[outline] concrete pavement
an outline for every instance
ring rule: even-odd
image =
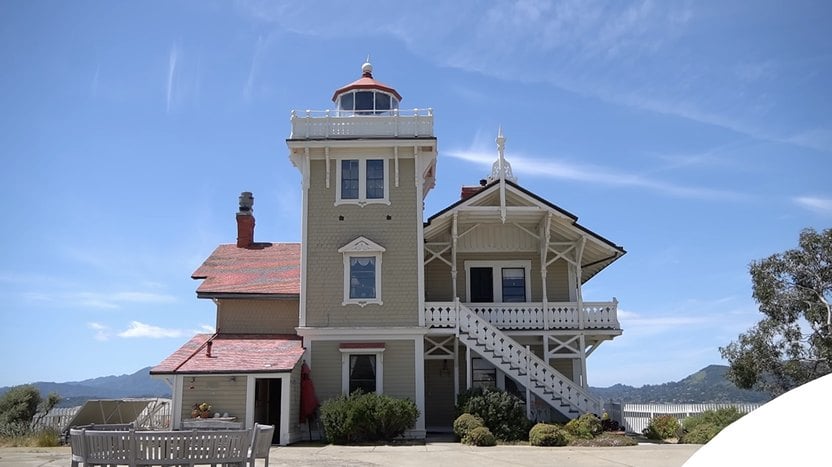
[[[449,466],[457,467],[470,466],[534,466],[551,465],[585,467],[627,466],[640,467],[680,467],[701,446],[697,445],[670,445],[646,444],[630,447],[600,448],[511,446],[473,447],[451,442],[429,442],[424,445],[408,446],[340,446],[303,443],[286,447],[272,447],[270,454],[269,466],[321,466],[325,467],[346,466],[354,467],[369,466],[421,466],[428,465],[432,467]],[[35,467],[68,466],[70,462],[70,451],[68,447],[53,448],[0,448],[0,467]]]

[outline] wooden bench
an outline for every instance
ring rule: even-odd
[[[256,458],[264,458],[268,467],[268,448],[270,448],[274,427],[256,424],[253,431],[245,430],[226,430],[222,431],[206,430],[174,431],[106,431],[79,429],[70,429],[71,461],[72,467],[83,466],[108,466],[125,465],[131,467],[159,466],[234,465],[242,466],[247,463],[253,467]]]

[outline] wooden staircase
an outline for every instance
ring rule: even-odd
[[[538,397],[546,402],[565,416],[571,419],[588,412],[597,414],[601,412],[600,401],[591,396],[589,392],[553,368],[540,358],[497,328],[478,316],[469,308],[457,301],[458,318],[457,335],[461,342],[521,384],[525,385]]]

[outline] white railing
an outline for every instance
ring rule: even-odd
[[[661,415],[672,415],[680,421],[693,415],[699,414],[708,410],[716,410],[730,407],[734,407],[740,412],[746,414],[760,407],[763,404],[737,403],[715,403],[693,404],[637,404],[606,402],[604,408],[612,419],[618,421],[625,431],[636,433],[642,433],[652,418]]]
[[[526,386],[539,397],[548,402],[560,411],[582,413],[591,412],[596,414],[600,412],[600,402],[579,385],[568,379],[528,349],[489,323],[465,305],[454,303],[454,308],[458,317],[457,334],[462,342],[476,351],[484,358]]]
[[[383,114],[365,115],[345,114],[336,110],[312,111],[291,111],[292,132],[289,139],[324,138],[377,137],[433,137],[433,116],[432,109],[419,109],[407,110],[395,109]]]
[[[539,302],[509,303],[472,303],[466,304],[476,315],[500,329],[521,330],[584,329],[621,329],[617,316],[617,300],[609,302],[583,302],[583,313],[578,313],[578,302],[551,302],[545,306]],[[426,326],[436,328],[451,328],[456,326],[456,317],[454,302],[426,302],[425,307]]]

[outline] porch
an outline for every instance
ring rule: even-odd
[[[578,330],[597,330],[620,331],[621,327],[617,317],[617,301],[614,297],[611,302],[533,302],[511,303],[462,303],[479,317],[501,330],[521,331]],[[458,302],[425,302],[425,327],[439,330],[457,327],[459,318]]]

